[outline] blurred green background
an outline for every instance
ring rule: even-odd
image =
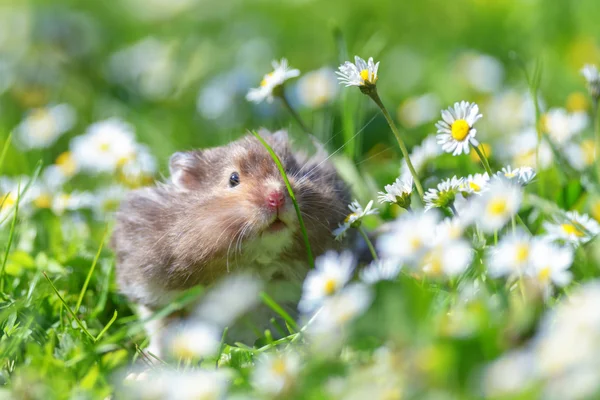
[[[425,134],[435,132],[434,124],[441,108],[461,99],[479,102],[485,122],[479,137],[510,133],[494,127],[486,117],[492,97],[509,86],[526,91],[526,81],[520,62],[530,65],[540,57],[544,66],[541,90],[546,106],[565,106],[570,94],[585,91],[579,70],[584,63],[600,63],[600,3],[595,0],[551,0],[369,1],[286,1],[118,0],[109,2],[91,1],[5,1],[0,7],[0,137],[4,140],[32,108],[67,102],[76,109],[76,124],[51,147],[26,152],[12,146],[5,164],[5,174],[30,173],[40,158],[49,165],[66,149],[71,138],[84,132],[89,124],[110,117],[119,117],[135,126],[138,141],[149,145],[163,169],[170,153],[182,149],[222,144],[250,129],[264,126],[273,129],[284,127],[300,132],[279,104],[251,105],[244,97],[249,88],[259,85],[262,75],[270,71],[270,60],[284,57],[304,74],[325,67],[334,68],[354,53],[381,61],[379,87],[383,100],[394,116],[402,101],[430,92],[438,110],[427,122],[410,126],[409,146],[418,143]],[[354,129],[362,127],[376,111],[358,91],[330,86],[324,104],[302,104],[294,81],[289,84],[292,101],[322,140],[334,136],[329,149],[337,148],[353,135],[340,120],[342,95],[355,114]],[[383,119],[379,117],[364,130],[362,143],[352,143],[344,150],[358,162],[387,147],[372,149],[379,143],[388,144],[391,154],[397,153]]]

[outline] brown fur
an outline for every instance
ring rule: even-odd
[[[261,236],[274,217],[265,208],[265,195],[273,184],[283,188],[286,198],[285,218],[280,217],[293,231],[293,244],[278,255],[273,264],[292,265],[299,263],[305,266],[295,271],[293,279],[302,279],[308,269],[305,246],[296,216],[279,171],[265,148],[253,136],[249,135],[225,146],[174,155],[171,160],[172,179],[166,183],[132,192],[124,200],[117,215],[117,221],[111,244],[117,256],[117,277],[121,290],[134,301],[153,308],[169,300],[165,297],[139,294],[155,291],[175,292],[200,284],[209,284],[230,271],[251,264],[263,268],[244,254],[247,245]],[[292,151],[285,132],[266,136],[285,167],[305,222],[313,252],[316,256],[335,246],[331,232],[345,216],[349,199],[347,189],[330,163],[322,155],[310,158]],[[240,174],[240,185],[229,187],[229,177],[234,170]],[[284,278],[291,278],[287,272],[282,272]]]

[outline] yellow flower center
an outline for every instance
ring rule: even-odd
[[[105,142],[104,142],[99,145],[99,150],[102,152],[108,152],[110,149],[110,144]]]
[[[368,69],[363,69],[360,73],[361,78],[366,82],[369,82],[369,73]]]
[[[429,255],[425,257],[425,265],[427,268],[426,272],[430,275],[434,276],[438,276],[442,275],[443,271],[443,266],[441,258],[439,254],[435,253]]]
[[[527,259],[529,255],[529,246],[525,244],[520,244],[516,246],[515,255],[515,260],[520,263],[525,262]]]
[[[0,210],[11,207],[12,206],[16,203],[16,196],[11,193],[9,193],[3,196],[0,196]]]
[[[171,349],[174,355],[178,358],[186,360],[195,358],[195,354],[188,344],[188,339],[180,335],[173,340]]]
[[[280,358],[279,358],[275,360],[274,361],[272,365],[272,372],[276,375],[285,375],[286,373],[286,364],[284,360]]]
[[[507,203],[505,199],[495,199],[489,202],[487,209],[489,213],[495,216],[501,215],[505,213],[507,209]]]
[[[331,295],[335,292],[337,288],[337,284],[335,280],[331,279],[329,279],[325,282],[324,286],[324,290],[327,295]]]
[[[52,200],[50,195],[45,193],[37,197],[34,201],[34,205],[38,208],[50,208],[51,206],[51,202]]]
[[[583,158],[586,166],[592,165],[595,161],[595,144],[593,140],[587,139],[582,142],[580,146],[581,150],[583,154]]]
[[[598,221],[600,221],[600,200],[597,200],[592,204],[591,209],[591,213],[594,219],[595,219]]]
[[[463,119],[455,120],[451,127],[451,134],[454,139],[458,141],[463,141],[466,137],[471,129],[468,123]]]
[[[267,86],[268,82],[269,79],[273,76],[273,72],[266,74],[265,76],[262,81],[261,80],[260,86],[263,87]]]
[[[75,161],[70,152],[63,152],[56,158],[56,163],[65,176],[71,176],[75,174],[76,170],[76,165]]]
[[[478,192],[481,190],[481,187],[477,184],[474,182],[469,182],[469,186],[473,191]]]
[[[350,221],[353,217],[357,217],[358,215],[356,213],[352,213],[348,215],[347,216],[344,221],[346,223],[350,222]]]
[[[548,266],[541,269],[538,274],[538,279],[543,282],[547,282],[549,280],[550,276],[551,270],[549,266]]]
[[[409,240],[409,242],[410,246],[413,251],[420,249],[422,246],[422,242],[419,238],[415,237],[414,237]]]
[[[567,98],[566,102],[566,106],[567,110],[572,112],[579,111],[584,111],[588,109],[589,103],[586,95],[581,92],[575,92],[570,94]]]
[[[566,234],[570,235],[574,235],[578,237],[580,237],[584,236],[584,233],[573,224],[566,223],[561,225],[561,227]]]

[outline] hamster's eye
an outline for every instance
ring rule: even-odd
[[[231,187],[234,187],[240,184],[240,178],[238,173],[237,172],[233,172],[230,177],[229,179],[229,183]]]

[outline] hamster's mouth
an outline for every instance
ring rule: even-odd
[[[265,232],[273,233],[274,232],[278,232],[286,228],[287,226],[285,222],[278,218],[276,218],[265,230]]]

